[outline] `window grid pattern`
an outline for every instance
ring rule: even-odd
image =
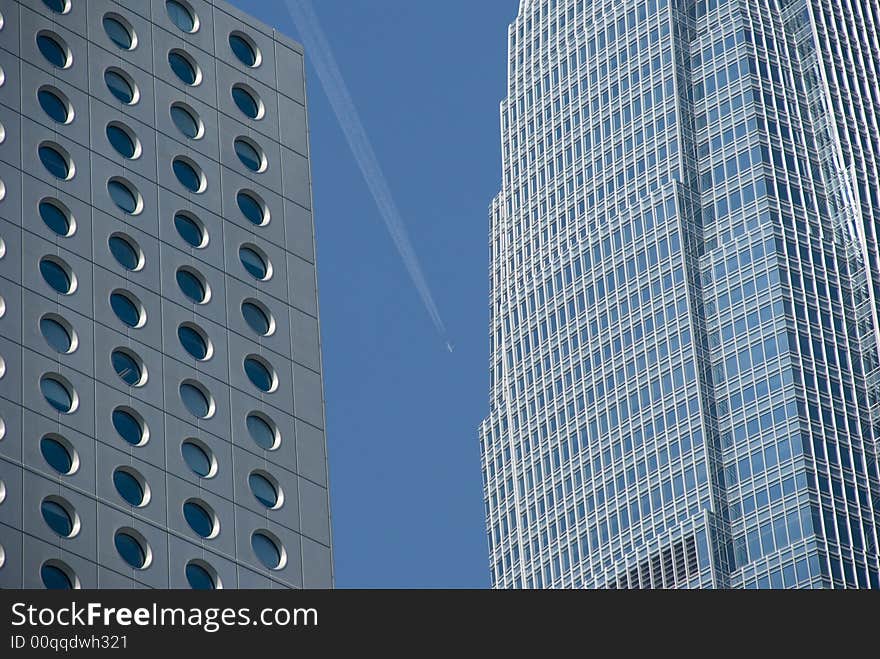
[[[856,326],[873,338],[877,325],[865,322],[853,285],[859,275],[835,237],[835,211],[826,194],[814,111],[798,78],[796,36],[774,3],[654,0],[617,3],[524,0],[509,33],[508,96],[501,104],[503,188],[490,207],[490,412],[480,428],[491,579],[494,587],[877,587],[877,461],[866,376],[876,365],[876,354],[854,339]],[[839,504],[823,517],[819,504],[831,482]],[[817,439],[833,449],[837,465],[817,456]],[[847,529],[828,543],[822,525]]]

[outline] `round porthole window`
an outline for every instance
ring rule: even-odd
[[[252,533],[251,540],[252,549],[260,562],[266,567],[271,570],[282,570],[286,563],[286,554],[280,542],[273,534],[266,530],[257,530]]]
[[[216,474],[218,466],[212,451],[201,441],[194,439],[187,439],[181,445],[181,453],[184,460],[187,465],[195,474],[201,478],[211,478]]]
[[[133,410],[129,408],[117,407],[112,414],[112,421],[114,428],[120,436],[129,444],[133,446],[142,446],[148,441],[149,435],[147,427],[142,418]]]
[[[134,530],[126,528],[118,530],[114,537],[114,544],[120,556],[127,564],[133,568],[141,570],[149,567],[152,558],[152,554],[148,544],[141,534]]]
[[[262,413],[256,412],[250,412],[246,419],[246,423],[248,431],[252,439],[261,449],[269,451],[277,449],[281,442],[281,437],[277,427],[271,419]]]

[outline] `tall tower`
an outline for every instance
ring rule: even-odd
[[[480,429],[492,584],[497,587],[679,588],[880,587],[878,447],[878,300],[880,273],[877,248],[880,91],[877,0],[626,0],[523,0],[509,32],[508,95],[501,105],[503,186],[490,210],[490,410]]]
[[[302,47],[219,0],[0,0],[0,587],[219,588],[330,587],[332,566],[307,125]]]

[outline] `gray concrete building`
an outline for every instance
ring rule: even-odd
[[[333,576],[303,51],[296,43],[223,2],[207,0],[0,0],[0,588],[247,588],[332,587]]]

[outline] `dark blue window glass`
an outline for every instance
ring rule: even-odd
[[[128,443],[135,446],[140,444],[143,439],[143,428],[140,422],[130,413],[121,409],[116,409],[112,414],[112,421],[115,429],[120,436]]]
[[[200,418],[204,418],[208,416],[210,409],[210,404],[205,394],[197,387],[191,384],[185,383],[180,386],[179,390],[180,396],[187,410],[194,416]]]
[[[57,205],[51,202],[45,200],[40,202],[39,207],[39,214],[46,225],[55,233],[60,236],[65,237],[69,235],[71,226],[69,215]]]
[[[41,513],[45,522],[54,532],[63,537],[69,537],[73,530],[73,520],[67,510],[59,503],[53,500],[44,500],[41,504]]]
[[[251,542],[253,551],[261,562],[267,567],[271,569],[275,569],[279,566],[281,559],[281,555],[280,550],[274,541],[264,533],[258,531],[252,534]]]
[[[68,103],[57,93],[46,89],[41,89],[38,93],[38,101],[41,107],[50,118],[59,123],[65,123],[69,120],[70,110]]]
[[[205,287],[199,277],[192,271],[183,269],[179,269],[176,274],[176,279],[179,286],[184,295],[195,303],[203,303],[206,293]]]
[[[263,159],[257,148],[245,140],[237,138],[234,143],[235,150],[241,162],[251,171],[258,172],[263,168]]]
[[[130,30],[119,20],[111,16],[104,16],[102,23],[106,33],[113,43],[122,49],[127,50],[131,49],[133,44],[133,36]]]
[[[267,421],[255,414],[249,414],[246,419],[247,428],[254,442],[261,448],[265,450],[272,450],[275,446],[277,439],[276,432]]]
[[[247,357],[244,363],[244,369],[250,381],[260,390],[266,392],[270,391],[273,385],[274,381],[273,375],[267,367],[259,361],[252,357]]]
[[[199,135],[200,127],[198,120],[191,111],[179,104],[174,104],[169,111],[173,122],[180,132],[187,138],[194,139]]]
[[[119,209],[128,214],[133,214],[137,210],[138,204],[137,197],[133,190],[127,185],[117,180],[112,180],[108,182],[108,192],[111,198]]]
[[[190,86],[195,84],[197,77],[195,65],[188,60],[181,52],[173,51],[168,54],[168,61],[171,68],[180,80],[185,84]]]
[[[189,33],[193,32],[196,26],[195,21],[195,16],[189,8],[177,0],[167,0],[166,5],[166,10],[171,21],[182,31]]]
[[[185,350],[193,357],[198,360],[202,360],[206,358],[208,353],[208,347],[207,343],[201,334],[191,326],[181,325],[178,329],[178,337]]]
[[[249,476],[249,485],[253,494],[258,501],[268,508],[274,508],[278,501],[278,494],[276,488],[267,478],[260,474],[252,472]]]
[[[111,70],[107,70],[104,75],[105,83],[110,91],[116,99],[125,104],[131,104],[134,100],[135,92],[133,84],[117,71]]]
[[[205,568],[195,563],[191,562],[187,564],[185,571],[187,580],[191,588],[195,590],[212,590],[216,588],[216,584],[212,576]]]
[[[64,384],[56,378],[47,376],[43,376],[40,381],[41,391],[47,401],[53,408],[62,413],[66,413],[70,412],[73,402],[72,394]]]
[[[72,339],[69,331],[62,323],[52,318],[46,317],[42,317],[39,322],[40,331],[49,346],[59,353],[65,354],[70,351],[72,343]]]
[[[176,157],[172,164],[173,170],[179,182],[186,188],[194,192],[198,192],[201,188],[202,184],[200,175],[192,165]]]
[[[117,491],[124,501],[135,507],[139,506],[143,503],[144,495],[144,491],[138,479],[131,473],[123,469],[117,468],[113,474],[113,481]]]
[[[252,67],[257,63],[257,54],[255,48],[243,37],[233,33],[229,38],[229,43],[232,50],[236,56],[245,66]]]
[[[120,350],[114,350],[111,354],[111,361],[114,369],[117,374],[124,382],[130,386],[134,386],[140,382],[142,377],[142,370],[137,360],[127,353]]]
[[[198,222],[190,217],[181,213],[177,213],[174,218],[175,226],[182,239],[192,247],[199,248],[203,246],[205,237],[204,230]]]
[[[134,270],[140,265],[140,255],[139,251],[129,240],[118,235],[114,235],[108,240],[109,249],[118,263],[127,270]]]
[[[41,34],[37,36],[37,42],[38,48],[47,61],[54,66],[60,68],[65,68],[68,63],[68,54],[66,48],[55,38],[47,34]]]
[[[244,268],[255,278],[259,280],[265,279],[268,273],[268,267],[266,261],[255,249],[248,247],[241,247],[239,251],[240,260]]]
[[[118,531],[115,536],[114,541],[115,546],[118,552],[125,562],[134,568],[138,569],[143,568],[146,561],[146,554],[145,550],[139,541],[130,534],[123,531]]]
[[[127,131],[117,124],[109,124],[106,129],[106,134],[109,142],[119,154],[128,159],[134,158],[136,152],[136,145],[135,141]]]
[[[67,179],[70,173],[70,166],[67,158],[54,147],[46,145],[41,145],[38,150],[39,158],[47,171],[57,178],[63,180]]]
[[[259,335],[267,335],[271,327],[270,320],[266,313],[255,304],[250,302],[244,302],[241,306],[241,310],[244,318],[251,329]]]
[[[200,536],[206,538],[212,534],[214,527],[213,517],[202,506],[195,502],[189,501],[184,504],[183,511],[185,519],[194,532]]]
[[[263,205],[250,194],[242,191],[237,194],[237,205],[245,217],[251,222],[256,225],[261,225],[265,221]]]
[[[65,571],[55,565],[47,564],[43,564],[40,571],[41,579],[46,589],[53,590],[69,590],[73,589],[73,584],[70,578]]]
[[[59,441],[49,436],[44,436],[40,441],[40,450],[43,457],[48,464],[61,475],[69,475],[73,466],[73,457],[68,449]]]
[[[119,319],[125,324],[131,327],[135,327],[140,323],[141,315],[137,305],[127,296],[121,293],[115,292],[110,297],[111,307]]]
[[[233,99],[236,105],[243,114],[252,119],[256,119],[260,113],[260,106],[258,101],[251,93],[241,86],[235,86],[232,90]]]
[[[212,462],[206,451],[192,441],[184,441],[181,447],[181,451],[185,461],[192,471],[200,477],[206,477],[211,473],[212,467]]]
[[[43,0],[43,4],[52,11],[56,13],[62,14],[67,12],[69,8],[68,0]]]
[[[71,279],[65,268],[55,261],[44,257],[40,262],[39,267],[41,274],[46,282],[52,289],[61,294],[69,294],[71,287]]]

